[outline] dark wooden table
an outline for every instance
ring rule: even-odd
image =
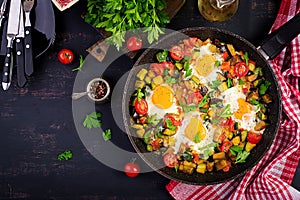
[[[0,177],[0,199],[172,199],[164,187],[170,181],[155,172],[142,173],[134,179],[129,178],[121,171],[112,168],[99,161],[90,153],[91,149],[87,149],[79,137],[73,118],[71,96],[77,72],[72,72],[72,68],[79,66],[78,55],[87,55],[85,50],[102,38],[96,30],[82,20],[81,15],[85,8],[87,1],[81,1],[68,10],[60,13],[55,7],[56,25],[56,40],[52,47],[43,55],[34,61],[35,69],[34,75],[28,79],[28,84],[23,88],[17,88],[16,83],[16,75],[9,91],[0,91]],[[256,45],[266,36],[273,22],[279,7],[280,0],[261,0],[241,1],[237,14],[229,21],[222,23],[211,23],[204,20],[199,14],[196,1],[187,0],[186,4],[172,20],[168,27],[176,30],[193,26],[214,26],[235,32],[243,36]],[[125,150],[134,151],[125,133],[116,126],[111,109],[113,105],[108,104],[96,105],[95,109],[102,113],[103,129],[111,128],[112,132],[112,142],[117,146]],[[134,61],[124,55],[110,66],[105,73],[114,86],[120,77],[132,67]],[[73,50],[77,58],[72,65],[61,65],[57,59],[57,52],[62,48],[69,48]],[[70,149],[73,153],[73,158],[68,161],[58,161],[57,154]],[[118,158],[117,165],[122,166],[130,158]],[[299,191],[299,172],[295,177],[293,184]],[[143,170],[149,169],[139,157],[137,161]],[[87,99],[82,99],[83,103],[90,104]],[[111,152],[100,152],[109,156]],[[103,139],[99,130],[99,140]]]

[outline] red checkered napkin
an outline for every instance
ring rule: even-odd
[[[191,185],[170,181],[166,188],[173,197],[180,200],[193,199],[255,199],[270,199],[274,200],[291,199],[300,199],[300,192],[290,186],[300,157],[300,66],[300,37],[299,35],[270,63],[274,70],[281,86],[283,109],[284,113],[281,122],[278,133],[270,149],[263,158],[254,168],[247,172],[244,176],[222,184],[206,186],[199,186]],[[275,30],[291,18],[300,11],[300,6],[298,0],[282,0],[279,12],[271,31]]]

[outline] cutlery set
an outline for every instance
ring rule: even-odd
[[[17,76],[18,86],[23,87],[27,81],[26,76],[30,76],[33,72],[33,68],[31,40],[31,33],[30,12],[34,4],[34,0],[10,0],[9,10],[8,15],[7,30],[6,37],[7,41],[6,56],[4,62],[2,78],[2,88],[7,91],[10,86],[12,77],[13,67],[15,66],[17,69]],[[0,10],[0,27],[2,24],[2,22],[6,15],[5,15],[8,5],[8,0],[3,0]]]

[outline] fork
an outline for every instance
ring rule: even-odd
[[[28,76],[32,75],[33,71],[33,67],[32,48],[32,41],[31,30],[30,13],[34,5],[35,1],[33,0],[24,0],[23,5],[23,6],[25,13],[25,40],[24,38],[25,44],[25,72]]]

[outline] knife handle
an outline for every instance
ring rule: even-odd
[[[7,47],[6,52],[6,56],[4,62],[3,72],[2,77],[2,85],[4,90],[7,90],[9,86],[10,82],[10,75],[11,71],[10,69],[11,65],[10,67],[11,61],[11,55],[12,49],[11,47]],[[3,83],[7,85],[5,88],[3,85]]]
[[[33,66],[32,49],[32,45],[31,30],[31,26],[26,26],[25,29],[25,61],[25,72],[28,76],[32,75],[33,71]]]
[[[25,74],[24,57],[23,39],[24,38],[16,38],[15,42],[16,60],[17,74],[18,86],[23,88],[27,81]]]

